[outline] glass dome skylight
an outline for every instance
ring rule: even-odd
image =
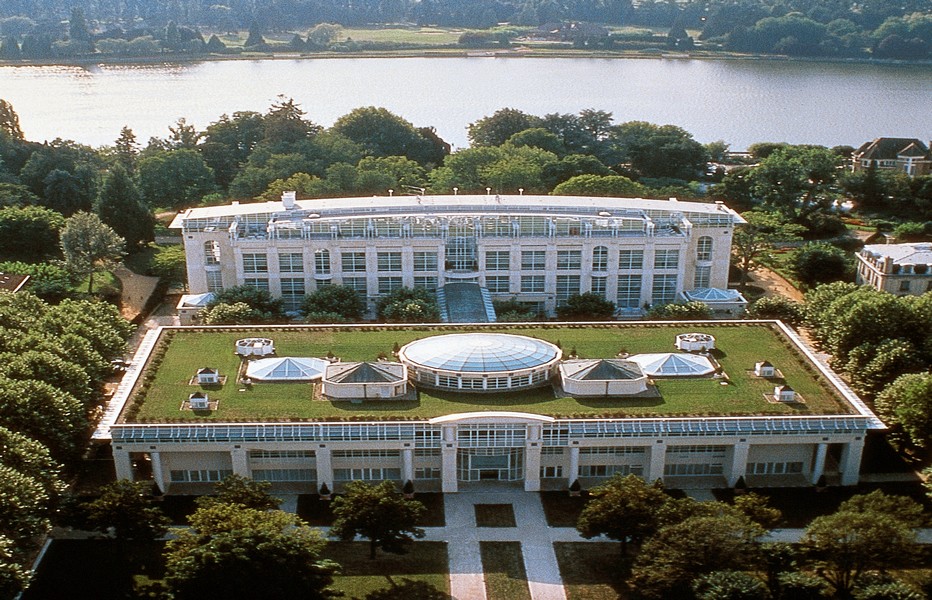
[[[454,334],[430,337],[410,343],[400,350],[399,357],[422,368],[428,368],[451,372],[472,373],[485,373],[510,372],[539,367],[556,360],[562,355],[560,349],[554,345],[544,341],[522,336],[503,334],[470,333],[472,334]]]

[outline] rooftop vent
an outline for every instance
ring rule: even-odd
[[[296,191],[285,191],[282,195],[282,201],[283,205],[286,210],[291,210],[295,207],[296,197]]]

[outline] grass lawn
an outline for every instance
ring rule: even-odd
[[[513,508],[511,504],[474,504],[476,527],[507,528],[517,527]]]
[[[235,339],[246,337],[271,337],[275,342],[278,356],[336,356],[345,361],[375,360],[380,353],[390,354],[393,346],[446,331],[425,328],[353,330],[323,329],[192,331],[176,331],[142,403],[137,393],[138,412],[129,422],[274,420],[425,419],[449,414],[488,410],[518,410],[553,416],[580,418],[591,417],[749,415],[812,415],[854,412],[840,401],[829,385],[813,372],[814,367],[776,330],[768,325],[644,325],[608,324],[604,326],[546,326],[496,330],[544,339],[584,358],[613,358],[621,351],[636,353],[672,351],[675,334],[689,330],[712,334],[717,338],[716,357],[731,381],[727,386],[712,378],[656,381],[661,398],[576,399],[556,396],[550,387],[523,392],[483,395],[421,390],[416,401],[367,401],[359,404],[313,399],[313,385],[296,383],[259,383],[246,389],[235,383],[240,361],[233,351]],[[217,411],[181,411],[182,401],[199,388],[188,383],[200,367],[216,367],[228,380],[224,386],[208,390],[211,400],[220,401]],[[806,403],[784,404],[767,402],[764,396],[772,391],[775,382],[754,377],[751,371],[755,362],[766,359],[775,364]]]
[[[425,583],[449,595],[449,572],[446,542],[417,542],[412,545],[408,554],[398,555],[380,552],[375,560],[369,560],[368,542],[330,542],[322,555],[341,564],[341,573],[335,577],[335,588],[345,594],[348,599],[364,598],[368,593],[400,584],[406,579]]]
[[[480,551],[488,600],[530,600],[530,593],[525,572],[520,542],[480,542]]]
[[[541,499],[548,527],[575,527],[579,517],[588,500],[588,494],[583,492],[577,497],[570,497],[567,491],[546,491],[540,493]]]
[[[624,600],[629,598],[626,587],[619,576],[620,544],[613,542],[556,542],[554,547],[566,595],[568,600]]]
[[[93,280],[93,294],[101,294],[109,290],[118,295],[122,288],[120,280],[110,271],[94,273]],[[82,280],[74,286],[74,291],[80,293],[87,293],[88,287],[89,277]]]
[[[332,501],[322,501],[317,494],[299,495],[297,506],[297,515],[313,526],[324,527],[332,525],[334,516],[331,510]],[[445,527],[445,517],[443,493],[419,493],[415,495],[415,499],[423,504],[427,510],[424,517],[418,525],[422,527]]]

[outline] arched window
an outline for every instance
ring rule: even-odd
[[[212,240],[204,242],[205,265],[220,265],[220,247],[219,242]]]
[[[708,261],[712,259],[713,241],[712,237],[706,236],[698,238],[697,247],[697,260],[702,261]]]
[[[604,246],[598,246],[593,249],[592,262],[592,271],[606,271],[608,267],[608,248]]]

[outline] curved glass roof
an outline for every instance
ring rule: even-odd
[[[538,367],[560,358],[561,352],[558,347],[547,342],[528,337],[504,334],[470,333],[472,334],[454,334],[435,336],[412,342],[402,348],[399,354],[401,358],[419,366],[447,371],[476,373],[505,372]]]

